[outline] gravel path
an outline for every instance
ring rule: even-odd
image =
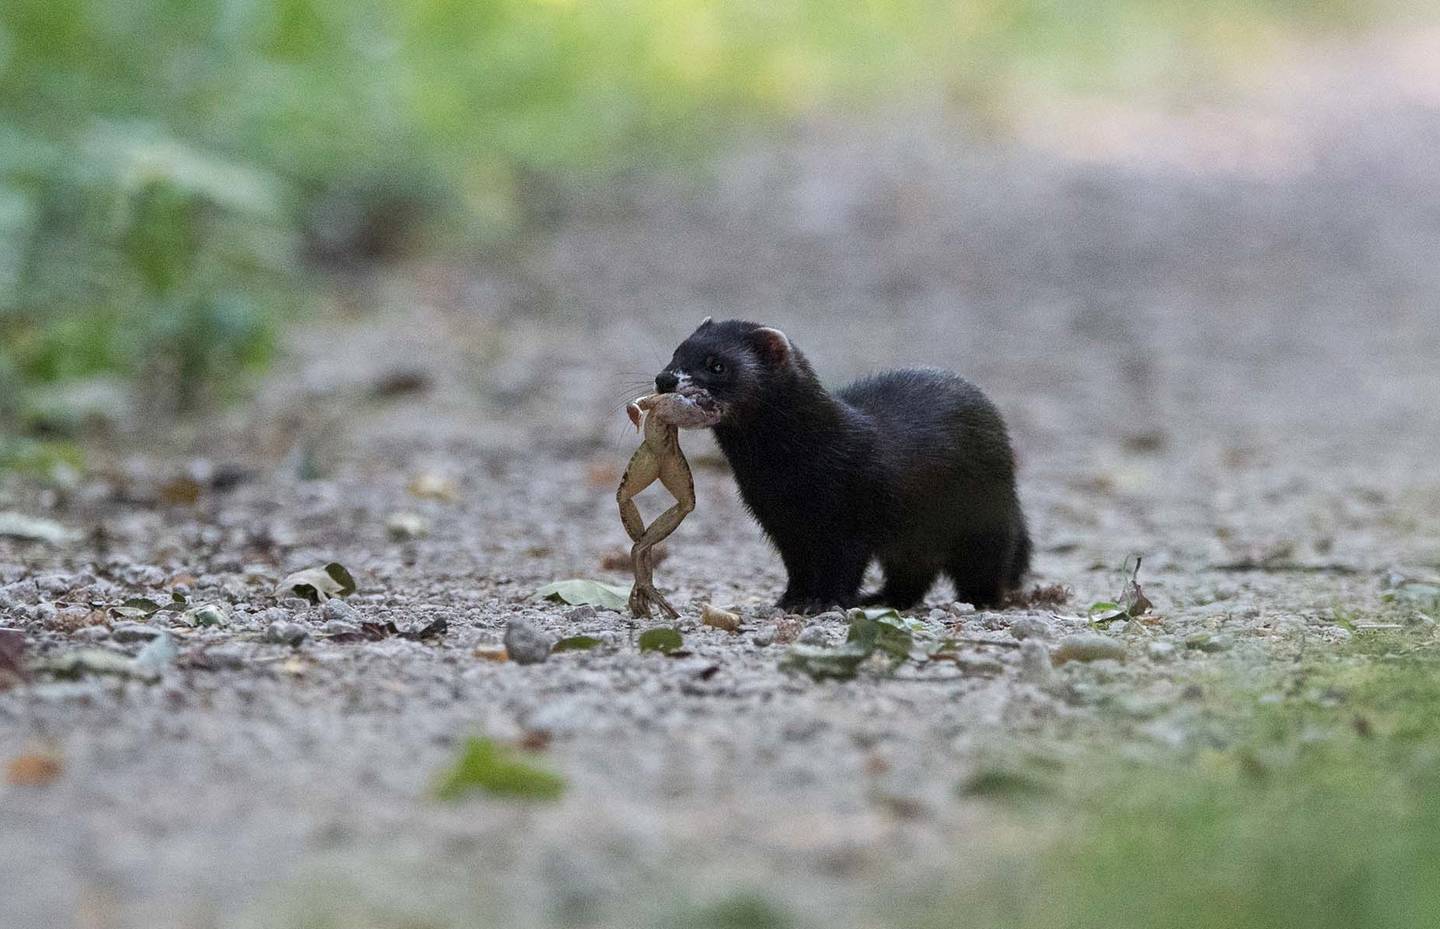
[[[0,624],[23,630],[32,657],[48,660],[86,646],[134,655],[154,628],[169,629],[180,654],[154,680],[46,674],[0,693],[0,756],[51,745],[63,757],[61,776],[44,786],[0,785],[0,924],[7,927],[672,926],[691,908],[751,892],[790,912],[798,926],[885,926],[887,893],[916,894],[984,863],[1006,836],[990,807],[957,791],[997,746],[1025,739],[1064,753],[1099,726],[1121,727],[1136,751],[1180,751],[1195,737],[1183,684],[1206,669],[1231,669],[1348,637],[1334,611],[1377,607],[1386,572],[1440,573],[1440,81],[1423,66],[1433,36],[1369,46],[1224,113],[1086,120],[1079,100],[1052,135],[1025,147],[978,142],[917,111],[878,125],[819,124],[728,159],[705,181],[650,179],[556,203],[554,233],[474,261],[422,267],[358,289],[333,312],[296,332],[287,359],[253,405],[181,435],[176,448],[118,455],[62,492],[9,484],[0,509],[56,518],[85,539],[55,546],[0,539]],[[1074,589],[1066,606],[975,614],[939,586],[913,616],[928,632],[1013,642],[1016,624],[1050,646],[1087,628],[1084,607],[1118,593],[1125,556],[1139,552],[1158,623],[1135,635],[1110,628],[1127,661],[1070,662],[1048,674],[1014,647],[966,647],[962,659],[822,684],[778,670],[784,639],[802,624],[770,614],[784,578],[705,435],[687,435],[700,506],[670,541],[656,580],[685,613],[686,657],[638,652],[626,617],[531,599],[538,585],[573,576],[625,582],[601,561],[623,545],[612,490],[635,440],[620,408],[704,315],[756,317],[783,327],[831,383],[892,364],[937,363],[985,386],[1012,423],[1037,547],[1036,580]],[[556,803],[430,799],[435,780],[470,734],[535,745],[569,787]],[[358,578],[352,616],[271,596],[283,574],[335,560]],[[132,627],[91,609],[177,590],[226,610],[226,623],[192,630],[163,613]],[[517,616],[552,636],[593,633],[606,644],[531,665],[487,660]],[[431,639],[334,635],[368,621],[410,631],[440,618],[449,628]],[[738,635],[697,625],[704,601],[742,613]],[[831,616],[806,636],[838,643],[845,623]],[[1145,702],[1143,713],[1107,715],[1115,699]],[[1204,159],[1207,139],[1246,142]]]

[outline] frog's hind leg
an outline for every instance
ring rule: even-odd
[[[693,482],[689,469],[683,458],[673,458],[658,464],[658,476],[664,486],[676,499],[676,503],[658,517],[636,538],[631,551],[635,580],[630,599],[630,608],[636,617],[648,617],[652,604],[673,620],[680,615],[653,585],[653,547],[672,533],[695,506]]]
[[[638,542],[645,531],[643,519],[633,498],[658,479],[660,475],[660,466],[654,455],[648,448],[642,447],[632,458],[627,467],[618,489],[616,497],[622,523],[633,542]]]

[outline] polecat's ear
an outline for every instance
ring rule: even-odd
[[[787,336],[780,330],[769,327],[762,327],[752,331],[751,338],[761,359],[774,367],[788,362],[792,352],[791,344]]]
[[[712,324],[712,316],[708,316],[703,319],[698,328],[704,328]]]

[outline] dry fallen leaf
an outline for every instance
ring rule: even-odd
[[[0,628],[0,691],[27,678],[23,660],[26,647],[26,637],[20,629]]]
[[[358,589],[353,577],[346,568],[338,563],[332,562],[322,567],[307,569],[290,574],[276,586],[275,597],[298,596],[317,604],[334,597],[343,597],[353,593]]]
[[[187,476],[181,476],[166,482],[158,488],[158,496],[162,504],[173,506],[194,506],[199,502],[202,492],[202,488],[199,482]]]
[[[495,645],[483,645],[475,647],[474,651],[475,657],[488,661],[499,662],[504,662],[509,660],[508,652],[503,646]]]
[[[704,603],[701,610],[701,620],[703,624],[709,626],[733,633],[738,631],[740,627],[740,615],[717,608],[710,604]]]
[[[422,472],[414,477],[408,485],[408,489],[411,494],[422,499],[432,499],[448,502],[456,502],[460,496],[459,487],[455,480],[443,474],[436,472]]]
[[[6,781],[14,786],[43,786],[55,780],[62,772],[62,759],[53,749],[37,748],[13,758],[6,767]]]

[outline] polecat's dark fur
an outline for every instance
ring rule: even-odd
[[[864,602],[908,609],[922,599],[941,571],[953,578],[958,599],[980,606],[992,606],[1020,582],[1030,563],[1031,544],[1017,494],[1013,454],[1002,417],[980,390],[958,376],[935,369],[898,370],[869,377],[831,394],[822,387],[807,360],[780,331],[745,321],[706,321],[679,348],[655,382],[662,393],[687,382],[708,390],[725,411],[713,431],[733,471],[743,501],[778,549],[789,578],[779,606],[809,611]],[[863,575],[871,560],[878,560],[886,576],[881,591],[862,599],[858,594]]]

